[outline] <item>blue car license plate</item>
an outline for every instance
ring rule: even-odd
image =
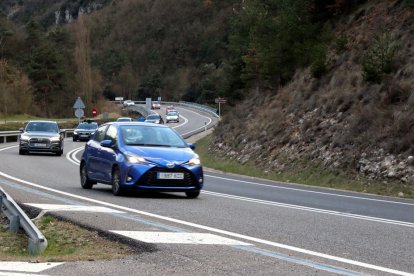
[[[157,175],[157,179],[165,179],[176,180],[180,180],[184,179],[184,173],[170,173],[158,172]]]

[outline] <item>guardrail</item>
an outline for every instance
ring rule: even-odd
[[[24,230],[28,237],[28,252],[33,255],[37,255],[45,250],[47,246],[47,240],[41,232],[30,219],[15,201],[0,187],[0,208],[5,215],[9,221],[9,230],[12,232],[17,232],[21,228]]]
[[[172,105],[181,106],[194,109],[205,112],[217,118],[220,118],[215,109],[208,106],[199,104],[182,101],[178,102],[160,102],[164,105]],[[144,101],[133,101],[136,105],[128,107],[133,110],[140,113],[145,117],[154,112],[147,108]],[[7,143],[8,137],[16,137],[16,138],[20,135],[21,131],[0,131],[0,143]],[[186,138],[204,131],[203,127],[190,133],[190,135],[186,134],[184,138]],[[73,133],[74,129],[63,129],[65,138],[73,136],[71,135],[66,135]],[[213,125],[210,125],[205,128],[207,129],[213,127]],[[16,141],[16,139],[13,140]]]
[[[5,143],[9,142],[7,140],[8,137],[17,137],[22,133],[19,131],[0,131],[0,143]],[[64,133],[64,138],[71,137],[72,137],[70,134],[69,136],[66,134],[70,133],[69,134],[74,132],[74,129],[62,129],[62,130]]]

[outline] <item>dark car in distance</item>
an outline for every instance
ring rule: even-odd
[[[29,121],[24,129],[22,128],[19,130],[22,132],[19,136],[19,155],[27,154],[30,152],[50,152],[54,153],[59,156],[63,154],[64,142],[64,132],[59,129],[57,122],[53,121]]]
[[[79,124],[74,131],[73,137],[73,141],[83,140],[87,141],[88,140],[92,137],[98,127],[98,123],[94,122],[83,122]]]
[[[85,146],[80,165],[80,176],[82,189],[91,189],[97,182],[111,185],[113,195],[119,195],[125,191],[131,190],[140,191],[173,192],[184,192],[190,198],[198,197],[203,186],[203,169],[198,155],[193,151],[194,145],[188,143],[174,130],[166,126],[136,122],[112,122],[99,127],[94,136]]]

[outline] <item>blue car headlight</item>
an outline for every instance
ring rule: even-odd
[[[188,164],[192,166],[200,165],[201,163],[201,162],[198,155],[196,155],[191,159],[189,160]]]
[[[149,164],[143,157],[130,153],[124,153],[124,155],[129,164]]]

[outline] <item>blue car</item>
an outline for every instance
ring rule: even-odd
[[[164,125],[136,122],[112,122],[100,126],[96,131],[93,137],[85,146],[80,166],[80,176],[82,189],[91,189],[96,182],[112,185],[112,191],[113,195],[119,195],[128,190],[167,192],[184,192],[189,199],[198,197],[203,186],[203,169],[198,155],[193,150],[195,145],[186,143],[176,131]]]

